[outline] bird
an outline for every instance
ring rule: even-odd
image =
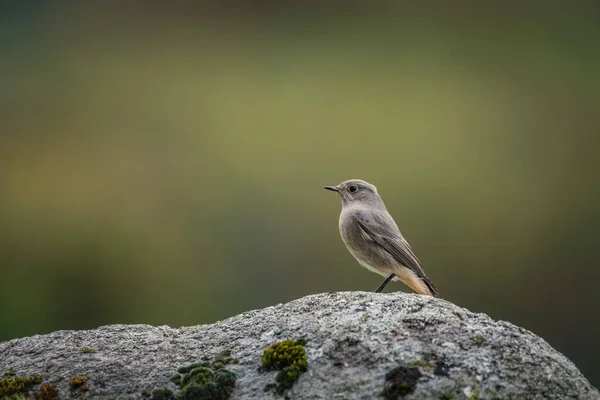
[[[393,218],[389,213],[375,186],[363,180],[357,179],[347,180],[336,186],[324,186],[324,189],[336,192],[341,199],[342,205],[339,221],[339,228],[342,239],[349,251],[361,265],[369,270],[385,277],[384,282],[373,292],[380,293],[391,280],[402,282],[416,292],[420,294],[438,297],[438,291],[423,269],[419,260],[402,234]]]

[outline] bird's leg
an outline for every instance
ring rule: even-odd
[[[388,277],[384,280],[384,282],[373,292],[376,293],[380,293],[391,280],[395,277],[395,273],[393,273]]]

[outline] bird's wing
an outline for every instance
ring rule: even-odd
[[[391,227],[387,219],[377,213],[370,213],[371,218],[362,218],[359,214],[356,220],[360,227],[368,238],[381,247],[391,255],[399,262],[408,268],[427,284],[433,294],[437,293],[436,288],[427,276],[421,266],[421,264],[408,243],[402,236],[395,226]]]

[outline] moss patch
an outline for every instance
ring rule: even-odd
[[[77,389],[83,389],[88,379],[86,376],[73,376],[69,382],[69,384],[70,388],[74,390]]]
[[[31,391],[44,380],[41,376],[30,376],[32,377],[19,376],[13,371],[5,372],[0,379],[0,399],[9,400],[31,400],[35,398],[37,400],[59,400],[59,395],[58,386],[51,384],[42,384],[37,391],[33,392],[33,396],[31,396]]]
[[[386,383],[384,389],[381,394],[386,400],[394,400],[409,394],[413,392],[417,386],[417,382],[421,377],[422,375],[418,367],[399,366],[389,371],[386,375]]]
[[[452,390],[451,392],[450,390],[443,393],[440,399],[443,400],[456,400],[456,395]]]
[[[59,391],[57,386],[52,384],[44,384],[40,386],[39,390],[34,393],[35,399],[38,400],[59,400]]]
[[[84,348],[80,348],[79,351],[81,353],[87,354],[88,353],[96,353],[96,350],[86,347],[82,347]]]
[[[477,336],[472,337],[472,342],[478,347],[482,347],[485,343],[485,339],[481,336],[477,335]]]
[[[170,390],[166,388],[158,388],[160,389],[155,389],[151,392],[150,397],[151,400],[175,400],[176,398],[173,392]]]
[[[42,382],[42,377],[38,376],[24,377],[26,376],[17,376],[14,371],[9,371],[4,373],[0,380],[0,399],[18,399],[22,398],[24,399],[31,398],[27,396],[31,389]]]
[[[429,360],[425,358],[421,358],[421,359],[409,362],[406,365],[409,367],[414,367],[421,368],[426,371],[429,372],[433,372],[436,368],[436,363]]]
[[[427,353],[420,359],[413,361],[407,362],[405,366],[412,367],[422,368],[421,369],[427,372],[433,373],[438,376],[448,376],[450,367],[442,360],[438,359],[435,354]]]
[[[469,400],[479,400],[480,392],[479,388],[475,388],[472,394],[469,398]]]
[[[273,344],[265,350],[261,358],[263,368],[268,371],[275,370],[279,371],[276,377],[277,386],[267,385],[266,391],[273,389],[279,394],[282,394],[293,386],[301,374],[307,370],[308,364],[305,348],[306,340],[301,339],[297,340],[287,340]]]
[[[227,364],[234,363],[238,361],[231,356],[231,351],[225,351],[217,356],[212,363],[207,360],[179,368],[176,374],[170,379],[182,390],[176,395],[168,389],[156,389],[151,392],[151,400],[225,400],[229,399],[233,391],[237,377],[235,373],[225,368]]]

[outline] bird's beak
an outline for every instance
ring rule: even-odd
[[[339,192],[340,190],[341,189],[337,186],[324,186],[324,189],[332,191]]]

